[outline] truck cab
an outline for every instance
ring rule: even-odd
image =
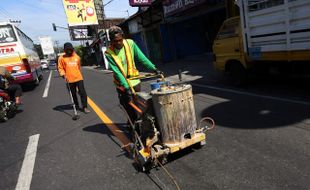
[[[240,16],[230,18],[224,21],[218,33],[213,45],[214,61],[214,65],[217,70],[227,72],[231,75],[231,80],[234,84],[239,85],[246,82],[247,75],[250,75],[247,71],[249,68],[256,73],[273,74],[287,76],[294,74],[300,76],[309,74],[310,70],[310,10],[310,0],[300,0],[276,1],[268,0],[264,1],[244,0],[237,0],[236,3],[239,8]]]
[[[247,67],[243,50],[243,45],[241,29],[240,24],[240,17],[233,17],[226,20],[222,25],[218,33],[213,45],[214,61],[214,66],[216,70],[229,72],[232,78],[235,85],[239,85],[243,83],[245,79],[246,75],[246,69]]]

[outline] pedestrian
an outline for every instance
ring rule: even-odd
[[[82,106],[81,110],[85,113],[90,113],[90,111],[87,107],[87,94],[84,87],[83,77],[81,71],[81,67],[80,58],[75,52],[72,44],[68,42],[64,44],[64,50],[65,54],[59,57],[58,63],[58,67],[59,75],[66,80],[69,85],[70,91],[71,91],[74,102],[77,108],[80,108],[79,103],[77,97],[77,88],[81,99]]]
[[[8,94],[10,96],[10,100],[13,101],[15,101],[16,105],[20,105],[21,103],[22,89],[20,85],[12,83],[10,82],[15,80],[15,77],[10,74],[6,69],[5,67],[1,66],[0,67],[0,89],[5,90]]]
[[[142,52],[133,40],[123,38],[123,32],[121,28],[117,26],[112,26],[109,30],[109,35],[111,42],[110,46],[105,53],[106,57],[111,68],[114,74],[114,82],[116,86],[116,89],[120,103],[126,110],[130,118],[133,122],[137,119],[137,115],[134,109],[129,104],[133,99],[133,91],[138,92],[141,90],[140,79],[130,79],[131,77],[135,77],[139,75],[139,72],[136,67],[136,63],[141,63],[143,66],[157,74],[163,74],[155,66]]]

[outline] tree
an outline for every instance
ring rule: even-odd
[[[86,52],[85,51],[83,46],[79,45],[80,46],[75,46],[74,48],[76,53],[82,58]]]
[[[75,52],[80,56],[81,60],[81,64],[82,66],[91,65],[95,65],[96,63],[95,56],[92,56],[94,55],[90,53],[90,49],[89,47],[85,47],[81,45],[80,46],[76,46],[75,48]]]

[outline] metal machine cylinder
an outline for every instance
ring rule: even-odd
[[[152,96],[153,105],[158,124],[159,129],[161,138],[164,143],[178,143],[183,141],[186,139],[191,138],[191,135],[193,135],[197,127],[193,96],[192,91],[191,85],[187,84],[186,85],[182,85],[166,87],[159,89],[154,90],[151,92]]]

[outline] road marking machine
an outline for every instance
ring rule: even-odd
[[[190,84],[179,83],[172,84],[163,77],[163,75],[152,75],[152,74],[135,77],[134,79],[145,79],[157,77],[158,78],[157,82],[151,83],[151,92],[134,92],[134,100],[129,103],[136,111],[138,114],[138,119],[135,121],[131,121],[129,116],[126,114],[130,124],[132,132],[132,143],[129,145],[131,149],[135,161],[140,165],[142,170],[144,171],[165,163],[168,155],[179,151],[190,146],[195,145],[199,147],[205,145],[206,136],[206,132],[215,126],[214,120],[208,117],[202,119],[198,125],[196,121],[196,117],[192,88]],[[207,126],[200,126],[203,121],[208,122]]]

